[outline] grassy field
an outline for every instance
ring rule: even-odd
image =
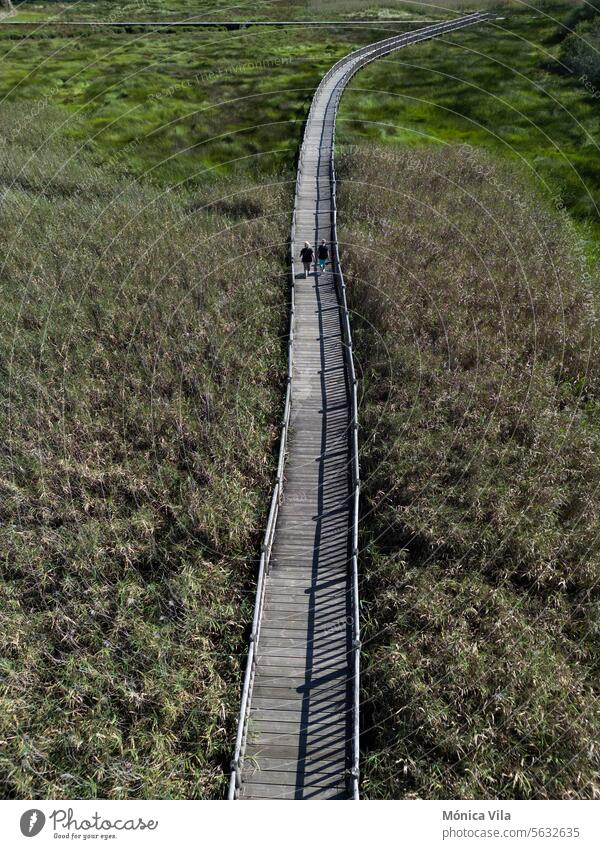
[[[201,184],[213,179],[214,173],[275,173],[292,167],[312,93],[328,67],[350,50],[381,37],[389,31],[374,27],[276,30],[256,27],[245,30],[156,30],[83,29],[33,24],[51,19],[115,20],[313,18],[323,14],[323,4],[299,2],[215,3],[166,2],[160,0],[84,3],[22,3],[14,20],[33,22],[27,30],[7,23],[0,28],[0,90],[4,101],[30,102],[32,123],[52,104],[68,109],[67,124],[61,131],[97,154],[99,162],[119,155],[131,171],[161,185],[181,182]],[[326,8],[328,18],[351,20],[356,11],[356,3],[332,2]],[[376,3],[363,14],[372,17],[405,7],[392,2],[378,11]],[[430,12],[410,5],[403,16],[417,20]]]
[[[292,164],[309,96],[329,61],[344,52],[346,48],[324,49],[317,57],[317,49],[298,36],[292,44],[276,39],[272,31],[257,29],[240,34],[220,31],[173,33],[132,33],[120,31],[39,31],[24,38],[20,30],[14,40],[9,28],[0,32],[0,42],[6,54],[0,70],[0,85],[8,101],[31,102],[31,124],[50,106],[63,106],[69,111],[63,132],[98,155],[98,161],[117,156],[126,161],[131,174],[146,174],[146,179],[162,185],[186,181],[200,184],[212,179],[216,169],[221,173],[237,171],[275,173]]]
[[[113,165],[98,166],[60,139],[47,143],[65,115],[55,109],[34,129],[20,130],[27,110],[17,106],[2,110],[0,163],[2,255],[0,279],[4,318],[0,338],[2,458],[0,462],[1,629],[0,784],[2,798],[202,798],[222,795],[234,734],[260,536],[271,487],[284,373],[287,282],[285,263],[290,201],[290,184],[221,179],[204,192],[165,191],[129,180]]]
[[[118,0],[37,0],[25,0],[15,5],[22,20],[46,20],[50,16],[73,20],[110,20],[119,21],[164,20],[234,20],[317,20],[322,19],[348,21],[355,19],[416,19],[428,17],[447,17],[465,10],[519,6],[518,0],[482,0],[475,2],[468,0],[450,0],[422,3],[403,0],[388,0],[384,2],[370,2],[363,0],[257,0],[253,3],[230,0],[208,0],[192,3],[187,0]]]
[[[328,66],[350,49],[381,37],[381,28],[149,32],[47,27],[24,29],[0,27],[1,287],[5,316],[0,337],[2,459],[1,464],[2,626],[0,787],[4,797],[208,798],[222,795],[232,746],[259,541],[272,479],[282,388],[287,287],[285,257],[295,157],[311,93]],[[427,44],[374,66],[359,76],[343,106],[339,139],[349,145],[368,137],[389,144],[371,166],[361,154],[344,165],[347,257],[364,371],[364,464],[368,472],[362,560],[368,661],[365,688],[366,795],[377,797],[414,795],[591,796],[595,624],[597,424],[596,380],[585,361],[592,299],[567,214],[544,211],[551,198],[566,206],[591,257],[597,181],[597,107],[582,86],[542,65],[556,54],[548,18],[523,14],[500,26],[448,39],[442,56]],[[132,2],[24,3],[17,18],[37,22],[55,14],[77,18],[253,17],[403,17],[444,16],[469,4],[317,2]],[[404,315],[418,331],[410,344],[403,320],[409,274],[426,274],[444,295],[442,314],[457,335],[479,308],[490,311],[478,348],[470,337],[443,348],[444,327],[423,298]],[[538,184],[479,157],[477,146],[526,164]],[[364,241],[395,259],[412,256],[403,277],[373,258],[367,269]],[[377,192],[377,162],[392,173],[409,198]],[[540,284],[559,275],[564,288],[564,322]],[[470,188],[497,217],[485,231],[463,193]],[[485,262],[503,298],[470,291]],[[469,235],[483,237],[484,249],[466,270],[462,246]],[[506,269],[500,245],[514,233],[518,259]],[[429,139],[440,151],[400,153],[397,147]],[[537,335],[519,274],[533,287]],[[513,332],[506,340],[500,304],[507,305]],[[459,182],[440,198],[436,188],[454,174]],[[418,176],[422,163],[434,165],[444,177]],[[431,221],[416,203],[422,199],[440,214]]]
[[[0,88],[6,101],[31,102],[32,122],[50,105],[66,106],[70,119],[64,131],[103,159],[119,155],[132,171],[162,185],[183,181],[201,183],[211,180],[215,172],[275,172],[292,167],[310,96],[325,70],[345,52],[382,36],[381,27],[272,30],[258,27],[237,31],[162,31],[76,30],[47,26],[26,31],[7,25],[0,29]],[[521,4],[508,4],[512,13],[508,22],[449,38],[442,53],[439,44],[407,49],[361,73],[344,102],[340,123],[341,140],[352,142],[367,134],[371,139],[414,143],[424,138],[492,145],[524,157],[580,220],[588,220],[597,200],[597,148],[588,136],[597,132],[597,110],[583,86],[542,69],[540,63],[559,48],[543,44],[556,25],[549,16],[520,13]],[[190,4],[166,5],[158,0],[150,0],[140,6],[114,3],[26,3],[19,7],[19,21],[34,13],[45,19],[55,14],[80,18],[122,18],[181,16]],[[260,17],[286,18],[319,16],[319,3],[264,3],[256,5],[223,3],[193,7],[199,18]],[[428,17],[448,15],[434,5],[391,3],[363,8],[361,15]],[[327,5],[327,16],[349,21],[356,16],[358,5],[341,1]],[[558,96],[575,118],[556,108],[553,96]],[[559,3],[552,6],[558,16],[571,6]]]
[[[340,236],[353,316],[355,351],[362,380],[361,418],[363,659],[363,791],[371,798],[586,798],[598,795],[598,653],[600,476],[599,376],[594,333],[598,312],[598,280],[590,277],[567,213],[557,213],[523,174],[478,152],[466,157],[459,148],[370,147],[341,159]]]
[[[276,174],[293,166],[302,127],[312,93],[326,69],[350,48],[377,38],[382,30],[368,28],[314,31],[294,27],[284,32],[260,27],[237,31],[215,30],[159,31],[67,28],[49,25],[23,29],[7,23],[0,30],[0,90],[4,102],[30,103],[32,125],[51,106],[63,106],[68,110],[67,123],[61,130],[103,161],[117,156],[127,163],[128,170],[158,184],[207,183],[218,173]],[[114,3],[24,4],[15,20],[25,20],[34,13],[45,20],[61,11],[62,17],[120,19],[131,17],[164,17],[167,5],[157,2],[137,7]],[[303,4],[238,4],[230,3],[196,5],[204,18],[256,17],[261,8],[267,17],[285,17],[303,11]],[[190,4],[167,6],[179,18]]]
[[[576,222],[590,257],[599,257],[600,209],[600,113],[597,100],[577,77],[566,75],[557,60],[561,48],[554,38],[559,23],[573,6],[559,2],[544,4],[539,11],[512,6],[505,21],[454,34],[445,39],[405,49],[365,69],[355,80],[342,102],[338,137],[341,144],[350,144],[367,140],[394,145],[471,144],[528,166],[533,180],[541,185],[558,206],[564,205]]]
[[[326,69],[349,50],[375,40],[390,31],[375,27],[275,30],[258,27],[240,31],[208,30],[160,31],[85,30],[41,25],[26,30],[7,24],[0,28],[0,90],[5,101],[31,102],[33,121],[49,105],[65,106],[74,125],[64,128],[79,143],[96,149],[100,159],[120,154],[132,170],[164,185],[184,180],[200,183],[212,178],[214,169],[272,173],[292,165],[312,92]],[[367,5],[341,1],[326,4],[311,2],[207,3],[191,5],[182,1],[166,4],[161,0],[85,2],[19,4],[16,21],[41,21],[53,18],[121,20],[188,18],[210,19],[245,18],[301,19],[323,17],[349,21],[358,16],[385,19],[390,16],[416,19],[449,14],[434,5],[391,3]]]

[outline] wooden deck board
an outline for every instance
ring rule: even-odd
[[[305,792],[290,786],[283,786],[249,783],[244,789],[244,793],[240,795],[241,799],[330,799],[337,799],[342,800],[348,798],[347,792],[344,786],[337,785],[309,788]]]

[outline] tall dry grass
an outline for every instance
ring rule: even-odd
[[[366,670],[363,679],[364,792],[371,797],[485,798],[586,798],[598,795],[598,625],[600,565],[600,431],[597,341],[598,280],[589,273],[567,217],[551,208],[524,176],[466,147],[413,150],[368,147],[342,156],[340,210],[342,251],[351,301],[357,358],[362,375],[361,434],[363,479],[361,568]]]
[[[218,179],[202,190],[165,192],[128,180],[126,171],[93,166],[58,133],[55,144],[45,142],[64,116],[18,136],[26,107],[5,108],[0,122],[1,270],[0,545],[3,554],[0,579],[1,687],[0,698],[0,785],[3,798],[202,798],[222,795],[234,737],[259,541],[272,478],[285,365],[286,287],[285,259],[289,201],[286,183],[272,186]]]

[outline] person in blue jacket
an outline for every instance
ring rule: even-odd
[[[329,250],[327,245],[325,239],[322,239],[320,244],[317,250],[317,256],[320,269],[324,271],[326,265],[329,257]]]

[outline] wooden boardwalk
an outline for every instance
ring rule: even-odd
[[[235,799],[345,799],[357,797],[357,776],[352,776],[356,704],[353,695],[355,668],[353,661],[352,534],[354,488],[351,451],[352,397],[343,332],[339,280],[335,259],[323,272],[312,271],[307,280],[297,273],[294,282],[295,315],[290,428],[283,494],[277,517],[269,566],[265,578],[259,633],[255,638],[255,650],[245,722],[244,742]],[[438,25],[369,46],[350,55],[330,71],[317,90],[305,132],[296,196],[292,249],[295,260],[305,240],[315,247],[324,238],[330,246],[336,239],[332,161],[337,105],[350,74],[373,57],[440,32]],[[466,17],[461,26],[477,22],[473,16]],[[441,25],[443,33],[452,25]]]

